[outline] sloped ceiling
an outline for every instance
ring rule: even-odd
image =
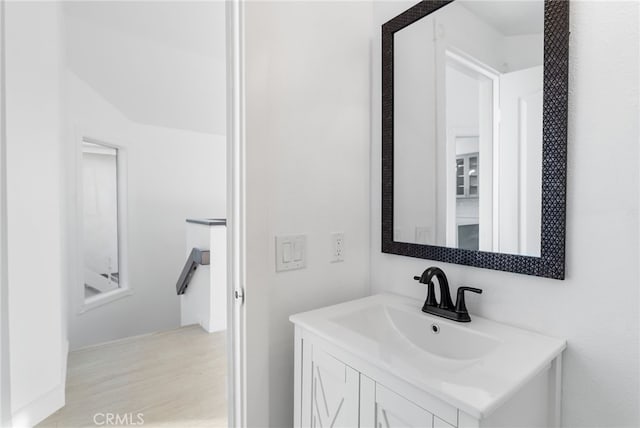
[[[90,86],[129,119],[138,123],[215,134],[225,134],[225,11],[223,2],[86,2],[66,2],[64,20],[67,61],[68,68]]]

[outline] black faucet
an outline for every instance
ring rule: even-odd
[[[470,322],[471,320],[465,304],[465,297],[464,292],[469,291],[481,294],[482,290],[477,288],[469,287],[459,287],[457,291],[457,300],[455,306],[453,304],[447,279],[445,274],[439,267],[430,267],[424,271],[421,276],[414,276],[414,279],[428,286],[427,297],[422,308],[423,312],[439,316],[459,322]],[[432,281],[433,277],[437,278],[440,288],[440,304],[436,300],[434,285]]]

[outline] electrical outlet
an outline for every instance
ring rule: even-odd
[[[432,235],[430,227],[422,226],[417,226],[415,229],[415,238],[414,243],[419,244],[432,244],[433,242]]]
[[[331,233],[331,252],[332,250],[330,261],[333,262],[340,262],[344,261],[344,233]]]

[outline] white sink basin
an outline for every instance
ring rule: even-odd
[[[289,320],[310,332],[340,347],[373,365],[390,372],[421,389],[429,391],[455,406],[479,417],[488,413],[506,400],[528,381],[546,368],[566,347],[565,341],[498,323],[472,315],[471,323],[459,323],[421,312],[422,301],[390,294],[381,294],[291,316]]]
[[[383,343],[391,344],[397,338],[403,339],[425,352],[437,357],[454,360],[471,360],[480,358],[496,349],[501,342],[498,338],[460,325],[455,325],[450,322],[426,314],[403,310],[396,307],[385,305],[375,305],[331,320],[346,328]]]

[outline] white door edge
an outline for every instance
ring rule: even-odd
[[[227,247],[228,309],[227,313],[229,330],[227,341],[228,365],[228,427],[246,427],[246,379],[244,281],[245,275],[245,170],[245,149],[244,128],[245,124],[244,103],[244,45],[243,40],[244,28],[244,8],[241,0],[226,0],[227,93]]]

